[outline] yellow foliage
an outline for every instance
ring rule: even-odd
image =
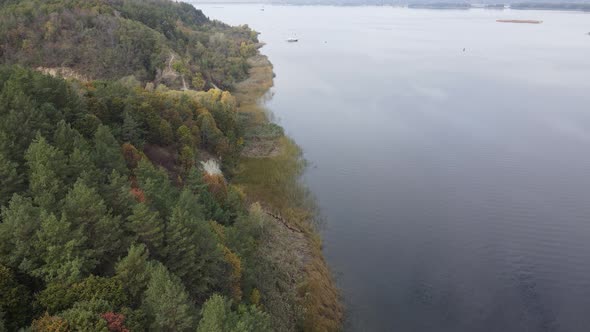
[[[251,293],[250,298],[250,303],[258,307],[260,306],[261,296],[260,291],[256,288],[254,288]]]
[[[46,311],[43,316],[33,321],[30,329],[34,332],[69,332],[70,330],[67,321],[60,317],[54,316],[50,316]]]
[[[230,290],[232,299],[236,302],[240,301],[242,296],[241,283],[242,270],[240,258],[228,248],[224,246],[224,258],[231,268],[229,277],[230,283]]]

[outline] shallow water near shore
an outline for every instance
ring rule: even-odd
[[[468,10],[429,10],[380,7],[352,7],[233,5],[197,5],[211,18],[234,24],[247,24],[259,32],[276,75],[272,98],[266,104],[286,131],[302,147],[311,165],[304,179],[317,198],[327,225],[323,232],[326,258],[336,275],[348,309],[347,330],[360,331],[585,331],[590,324],[590,39],[590,14],[573,12]],[[496,19],[541,20],[542,24],[497,24]],[[288,38],[299,38],[299,43],[287,43]]]

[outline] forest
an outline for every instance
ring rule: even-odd
[[[238,103],[228,90],[248,74],[248,58],[257,52],[257,34],[247,27],[232,27],[208,19],[191,5],[161,0],[26,0],[22,1],[4,0],[0,2],[0,284],[0,331],[286,331],[303,329],[304,312],[299,301],[285,291],[294,279],[286,268],[268,256],[269,241],[276,225],[258,203],[249,201],[241,188],[230,181],[236,171],[246,132],[237,110]],[[217,159],[220,170],[206,170],[200,162]]]

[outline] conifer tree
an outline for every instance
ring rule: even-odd
[[[119,279],[122,283],[127,292],[132,304],[136,305],[139,304],[140,297],[146,289],[149,278],[148,263],[149,253],[145,245],[141,244],[133,245],[129,248],[127,256],[123,257],[116,265],[116,273],[115,277]]]
[[[63,152],[52,146],[48,143],[44,137],[38,135],[28,148],[25,156],[29,170],[29,189],[36,204],[47,211],[56,211],[57,204],[63,196],[65,192],[65,188],[62,175],[65,168],[66,160]]]
[[[165,264],[171,271],[181,278],[191,293],[199,299],[204,299],[209,295],[212,288],[219,282],[223,265],[223,259],[221,250],[218,246],[215,236],[202,216],[195,196],[188,190],[184,190],[172,212],[166,230],[166,255]]]
[[[128,218],[128,228],[137,238],[139,242],[145,244],[152,255],[156,257],[161,257],[164,253],[164,228],[165,226],[157,211],[152,211],[148,205],[144,203],[138,203],[133,208],[133,213]]]
[[[126,174],[127,170],[125,161],[121,152],[121,147],[107,126],[100,125],[96,131],[94,137],[94,153],[95,163],[99,169],[105,171],[108,175],[113,170],[117,171],[121,174]]]
[[[77,181],[66,197],[63,204],[63,215],[69,223],[83,234],[88,240],[89,249],[92,249],[98,259],[104,264],[115,263],[120,254],[122,254],[127,246],[120,220],[118,217],[114,217],[110,214],[104,201],[96,191],[85,184],[81,181]]]
[[[94,258],[93,252],[87,248],[87,238],[79,231],[71,226],[71,224],[64,216],[60,221],[54,215],[43,212],[41,216],[41,226],[36,235],[36,248],[42,263],[32,274],[43,279],[48,283],[53,281],[67,283],[72,283],[82,279],[86,275],[94,268],[97,262]]]
[[[154,263],[150,270],[150,277],[142,307],[150,319],[150,331],[162,331],[167,332],[180,331],[194,331],[195,325],[195,318],[196,312],[182,283],[177,277],[169,272],[166,267],[159,263]]]
[[[138,167],[135,172],[138,180],[140,189],[144,192],[150,204],[158,210],[161,216],[165,217],[170,214],[170,210],[173,206],[178,196],[177,191],[170,182],[168,175],[164,169],[152,165],[149,161],[144,159],[140,160]]]
[[[0,262],[14,269],[29,272],[38,266],[38,258],[35,249],[33,239],[40,226],[40,213],[39,208],[34,206],[32,200],[18,195],[14,195],[8,206],[2,209],[0,228]]]
[[[18,172],[18,164],[8,159],[8,158],[0,149],[0,207],[6,205],[13,194],[22,190],[22,186],[23,182],[22,176]]]
[[[5,328],[15,331],[21,327],[25,327],[30,318],[32,309],[30,306],[31,300],[31,295],[28,289],[17,282],[13,272],[6,266],[0,265],[0,313],[4,313],[3,319],[5,323]]]

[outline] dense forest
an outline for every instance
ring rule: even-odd
[[[0,60],[6,64],[19,64],[33,67],[68,68],[90,79],[116,79],[132,75],[140,81],[150,81],[200,90],[206,87],[230,88],[236,81],[247,77],[246,58],[256,52],[257,34],[246,27],[231,28],[222,23],[209,21],[202,13],[189,4],[160,0],[131,1],[125,0],[2,0],[0,12]]]
[[[244,142],[244,128],[237,111],[237,102],[230,92],[211,87],[230,88],[248,74],[247,58],[256,53],[256,33],[245,27],[231,27],[210,20],[190,5],[161,0],[6,0],[0,1],[0,184],[0,331],[283,331],[304,329],[301,304],[284,291],[293,278],[276,260],[269,259],[267,242],[275,226],[258,203],[249,204],[242,190],[228,181],[234,174]],[[200,166],[205,160],[215,160],[209,168]]]

